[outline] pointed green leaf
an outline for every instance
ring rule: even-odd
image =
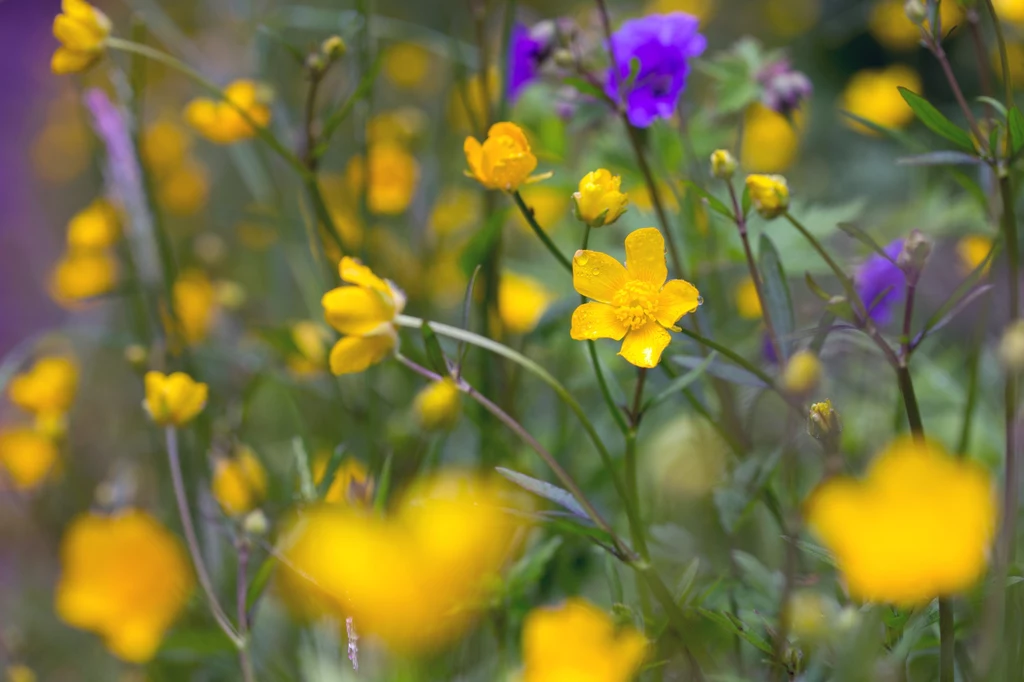
[[[982,161],[976,156],[961,152],[945,150],[941,150],[908,157],[897,158],[896,163],[900,165],[922,166],[927,165],[978,165]]]
[[[1024,147],[1024,116],[1016,106],[1009,113],[1007,118],[1012,151],[1014,155],[1018,154]]]
[[[428,321],[424,320],[420,328],[421,334],[423,339],[429,366],[433,371],[443,377],[448,375],[449,371],[447,360],[441,347],[437,336],[431,327]]]
[[[692,181],[687,180],[684,184],[698,194],[707,204],[709,208],[731,220],[736,220],[732,212],[725,203]]]
[[[316,483],[316,494],[318,499],[324,499],[331,487],[346,453],[346,449],[344,444],[340,444],[332,452],[320,481]]]
[[[510,481],[530,492],[544,498],[561,506],[580,518],[589,520],[589,517],[577,500],[566,490],[545,481],[539,480],[518,472],[497,466],[496,471]]]
[[[788,347],[785,341],[794,332],[795,320],[791,295],[778,251],[767,234],[762,232],[759,245],[759,268],[762,279],[762,291],[764,298],[764,305],[782,346],[780,350],[783,356],[780,360],[784,363],[788,356]]]
[[[914,112],[918,119],[935,133],[965,150],[971,152],[975,151],[974,144],[969,134],[951,121],[923,97],[904,87],[897,88],[901,95]]]
[[[859,241],[867,246],[876,253],[894,265],[896,265],[895,261],[892,259],[882,246],[856,224],[847,222],[842,222],[837,225],[843,232]]]

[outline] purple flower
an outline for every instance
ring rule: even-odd
[[[625,104],[630,122],[636,127],[648,127],[658,118],[670,118],[673,114],[678,100],[685,87],[690,68],[689,61],[703,53],[707,44],[705,37],[697,32],[699,22],[696,17],[680,12],[661,15],[651,15],[625,22],[611,38],[611,50],[615,62],[608,73],[605,91],[615,102],[625,97]],[[619,88],[624,88],[631,71],[631,62],[635,59],[639,61],[639,69],[632,84],[620,95]]]
[[[508,96],[511,101],[515,101],[523,89],[537,79],[541,67],[551,54],[558,37],[559,28],[554,21],[544,21],[529,29],[523,24],[517,22],[512,29],[509,48],[509,65]]]
[[[891,261],[878,254],[872,254],[861,266],[854,277],[857,291],[869,313],[870,318],[880,325],[887,324],[891,318],[893,306],[904,298],[906,284],[904,272],[892,261],[896,261],[903,249],[904,241],[901,237],[885,247],[884,251],[890,257]]]
[[[763,88],[762,103],[767,107],[789,118],[813,92],[812,83],[806,75],[792,68],[788,59],[782,59],[766,66],[759,72],[757,77]]]

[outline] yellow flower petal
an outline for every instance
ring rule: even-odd
[[[629,332],[624,339],[619,355],[635,366],[646,368],[653,368],[659,363],[662,353],[670,342],[671,337],[667,330],[659,324],[652,321],[643,327]]]
[[[390,289],[383,279],[374,274],[370,268],[364,265],[357,259],[345,256],[347,257],[343,257],[339,265],[339,274],[342,281],[362,287],[367,287],[378,291],[384,294],[390,295]]]
[[[627,280],[627,272],[623,265],[609,255],[600,252],[585,250],[580,250],[574,255],[572,264],[573,274],[573,284],[576,291],[582,295],[599,302],[610,303],[614,300],[616,293],[624,287]]]
[[[392,302],[378,291],[358,286],[346,286],[334,289],[323,296],[322,301],[326,320],[330,325],[343,334],[349,334],[363,336],[377,334],[389,326],[394,317],[395,311]]]
[[[660,287],[665,281],[668,275],[665,252],[665,242],[660,232],[656,227],[637,229],[625,238],[626,260],[626,267],[631,277]]]
[[[659,295],[656,313],[657,322],[665,327],[672,328],[681,317],[696,310],[699,304],[700,298],[698,290],[690,283],[683,280],[669,280],[662,289]]]
[[[469,135],[464,142],[464,151],[470,170],[469,175],[482,183],[486,184],[486,180],[481,171],[482,163],[482,144],[475,138]]]
[[[383,360],[395,348],[396,340],[394,334],[382,334],[368,337],[347,336],[338,341],[332,349],[329,358],[331,370],[335,375],[358,373]]]
[[[620,340],[626,335],[627,329],[619,319],[616,308],[603,303],[592,302],[578,306],[572,315],[570,335],[575,340],[583,340],[605,338]]]
[[[63,47],[59,47],[54,53],[51,60],[51,72],[57,75],[60,75],[82,71],[99,58],[97,53],[73,51]]]

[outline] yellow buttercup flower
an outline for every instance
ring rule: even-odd
[[[183,163],[157,179],[156,197],[161,206],[174,215],[186,217],[195,215],[206,206],[209,198],[210,186],[209,171],[203,163],[195,159],[190,158]]]
[[[192,145],[192,138],[185,128],[169,117],[165,117],[157,120],[145,128],[140,143],[140,152],[143,160],[152,173],[159,176],[180,166],[188,159]]]
[[[71,358],[60,356],[45,356],[37,360],[31,368],[13,377],[8,387],[8,396],[12,403],[24,410],[38,416],[51,415],[63,415],[69,410],[76,396],[79,379],[79,370],[77,365]]]
[[[740,154],[744,168],[749,171],[757,173],[778,173],[790,167],[796,159],[799,150],[800,136],[806,116],[801,108],[793,112],[792,121],[781,114],[759,103],[753,103],[745,110],[742,144]]]
[[[94,201],[88,206],[79,212],[69,221],[67,231],[67,242],[69,249],[94,250],[103,249],[113,246],[120,236],[120,223],[117,211],[108,200],[101,198]]]
[[[976,269],[988,256],[993,246],[993,239],[987,236],[974,234],[963,237],[956,243],[956,252],[962,263],[962,269],[965,273],[969,273]],[[986,273],[991,265],[991,260],[986,266]]]
[[[215,319],[218,301],[216,288],[203,271],[192,269],[180,273],[172,288],[172,298],[176,319],[168,321],[173,327],[176,322],[177,332],[185,343],[192,345],[202,342],[207,336]]]
[[[322,502],[333,504],[351,504],[367,506],[373,501],[374,487],[374,482],[363,463],[352,457],[346,457],[339,465],[335,472],[333,480],[324,497]],[[331,454],[328,450],[318,454],[313,463],[312,472],[315,485],[319,485],[326,473]]]
[[[503,272],[499,280],[498,301],[498,314],[505,331],[511,334],[526,334],[533,331],[555,297],[538,280],[512,272]]]
[[[197,382],[185,373],[177,372],[167,375],[157,371],[149,371],[145,376],[145,398],[143,405],[152,420],[157,424],[163,426],[183,426],[196,417],[205,407],[208,396],[208,387],[205,383]]]
[[[683,316],[696,310],[701,301],[698,291],[692,284],[683,280],[666,280],[668,276],[664,240],[657,228],[642,228],[631,233],[625,240],[626,259],[625,267],[608,254],[586,250],[577,251],[572,262],[574,289],[594,301],[578,306],[572,316],[570,336],[577,340],[608,338],[623,341],[619,354],[632,364],[640,367],[651,368],[656,366],[671,339],[669,330],[677,331],[676,322]]]
[[[752,278],[748,276],[741,281],[735,290],[735,296],[737,311],[742,318],[749,319],[760,319],[763,314],[760,299],[758,295],[756,286]]]
[[[531,176],[537,165],[537,160],[524,133],[520,127],[510,122],[500,122],[491,126],[486,139],[482,144],[474,137],[467,137],[464,144],[464,150],[470,170],[465,174],[475,179],[488,189],[497,189],[511,192],[517,190],[521,185],[538,181],[550,176],[546,174],[539,176]]]
[[[290,332],[291,339],[298,352],[290,355],[287,360],[289,368],[299,376],[314,374],[322,370],[326,365],[327,358],[326,345],[328,338],[327,332],[321,324],[313,321],[305,320],[292,325]]]
[[[414,157],[402,146],[393,142],[380,142],[372,146],[369,151],[369,183],[367,193],[368,208],[372,213],[384,215],[399,215],[407,209],[415,193],[419,177],[419,167]],[[345,172],[345,178],[351,197],[358,197],[366,180],[366,164],[362,156],[355,156],[350,159]]]
[[[782,175],[766,175],[756,174],[746,177],[746,185],[753,205],[757,212],[765,219],[774,219],[788,210],[790,196],[787,181]]]
[[[902,128],[914,120],[914,114],[898,91],[898,87],[904,87],[915,92],[920,91],[922,87],[920,76],[911,67],[901,64],[895,64],[883,69],[875,70],[868,69],[857,72],[846,85],[840,100],[840,108],[879,125],[889,128]],[[845,122],[857,131],[869,135],[878,134],[855,121],[844,117]]]
[[[114,289],[118,281],[118,261],[109,251],[83,250],[77,249],[67,253],[56,265],[51,275],[50,284],[50,292],[55,301],[63,305],[69,305],[108,293]]]
[[[24,427],[14,427],[0,430],[0,471],[4,472],[18,490],[30,490],[41,484],[54,469],[59,459],[58,447],[51,438],[35,429]]]
[[[461,409],[461,393],[455,381],[450,378],[445,378],[439,381],[434,381],[419,392],[416,397],[413,404],[413,411],[420,426],[426,430],[442,430],[451,429],[457,422]]]
[[[869,28],[871,33],[884,47],[894,50],[907,50],[921,43],[921,27],[911,22],[906,13],[904,0],[878,0],[872,7],[869,19]],[[955,1],[943,1],[940,5],[940,23],[944,34],[963,20],[963,12]],[[931,32],[927,18],[924,23],[925,30]]]
[[[599,227],[614,223],[626,211],[628,203],[628,195],[620,191],[621,177],[612,175],[607,169],[602,168],[585,175],[580,181],[578,191],[573,194],[576,218],[591,227]]]
[[[240,446],[231,458],[220,458],[215,461],[211,487],[213,495],[228,516],[239,516],[247,513],[257,507],[265,497],[268,487],[267,472],[253,450],[247,446]]]
[[[351,286],[336,287],[321,298],[326,321],[344,336],[331,349],[329,364],[332,372],[337,375],[361,372],[384,359],[397,345],[397,334],[393,322],[396,316],[402,312],[406,301],[404,293],[388,280],[381,279],[356,259],[344,256],[339,267],[340,279]]]
[[[104,13],[83,0],[62,0],[62,13],[55,18],[53,25],[53,35],[61,44],[52,56],[51,63],[51,71],[55,74],[65,74],[83,71],[97,61],[102,55],[105,49],[105,43],[112,29],[111,22]]]
[[[224,90],[224,100],[197,98],[188,104],[184,112],[184,118],[195,130],[212,142],[219,144],[229,144],[252,137],[257,133],[252,125],[244,118],[239,109],[245,112],[255,125],[266,128],[271,118],[271,111],[268,105],[271,98],[269,88],[252,80],[236,80]]]
[[[950,456],[938,443],[904,437],[892,442],[870,465],[863,479],[834,478],[820,486],[807,501],[805,513],[810,527],[833,553],[852,596],[858,600],[890,602],[906,606],[923,605],[936,596],[952,595],[971,587],[984,574],[997,522],[997,508],[990,475],[977,464]]]
[[[90,513],[79,516],[72,522],[61,542],[61,574],[55,597],[57,614],[66,624],[101,635],[111,653],[126,661],[143,664],[154,656],[165,633],[186,605],[193,586],[193,579],[187,555],[179,540],[150,515],[138,509],[128,509],[111,516]]]
[[[566,682],[570,680],[593,682],[627,682],[633,679],[638,671],[647,651],[648,643],[642,634],[628,626],[618,628],[608,615],[583,599],[573,598],[556,607],[541,607],[530,612],[524,623],[522,640],[524,667],[523,682]]]

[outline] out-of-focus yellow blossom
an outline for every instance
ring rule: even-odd
[[[408,106],[377,114],[369,122],[367,128],[367,138],[370,146],[382,143],[392,143],[405,146],[409,145],[421,136],[427,124],[426,114],[420,109]]]
[[[510,335],[526,334],[533,331],[555,297],[538,281],[530,277],[507,271],[502,273],[499,281],[498,302],[498,313],[503,327]]]
[[[97,61],[104,54],[106,40],[110,34],[113,25],[104,13],[83,0],[62,0],[62,13],[55,18],[53,25],[53,35],[61,44],[51,58],[51,69],[54,74],[65,74],[83,71]]]
[[[774,219],[788,210],[790,196],[787,182],[784,177],[777,175],[754,174],[746,177],[746,184],[753,206],[764,219]]]
[[[642,634],[629,626],[617,628],[614,622],[606,613],[581,598],[571,598],[558,607],[539,607],[530,612],[524,622],[522,638],[524,669],[522,682],[566,682],[573,680],[592,682],[627,682],[635,677],[647,652],[648,643]]]
[[[607,169],[601,168],[586,175],[580,180],[578,190],[572,196],[574,201],[576,218],[591,227],[599,227],[614,223],[627,210],[628,195],[620,191],[621,177],[612,175]]]
[[[247,446],[240,446],[231,458],[217,458],[214,467],[211,489],[214,497],[228,516],[239,516],[245,514],[257,507],[265,498],[268,486],[267,473],[254,451]]]
[[[248,293],[243,284],[233,280],[218,280],[214,284],[216,302],[221,307],[230,310],[237,310],[242,308],[246,303],[248,299]]]
[[[340,279],[348,285],[336,288],[326,293],[322,299],[326,321],[344,336],[331,349],[329,364],[332,372],[337,375],[361,372],[384,359],[397,345],[397,333],[393,324],[394,318],[404,310],[406,299],[404,293],[389,281],[380,278],[355,258],[343,257],[339,267]]]
[[[988,257],[993,245],[993,239],[987,236],[974,234],[963,237],[956,243],[956,251],[962,265],[962,271],[969,273],[976,269]],[[986,266],[986,273],[991,265],[991,260]]]
[[[727,180],[731,179],[738,167],[738,163],[734,156],[726,149],[717,149],[710,155],[710,161],[711,175],[716,178]]]
[[[55,267],[51,275],[50,288],[51,294],[55,301],[63,305],[69,305],[110,292],[116,286],[118,279],[118,260],[108,251],[74,250],[65,254]]]
[[[59,459],[58,447],[49,436],[35,429],[26,427],[15,427],[0,430],[0,470],[4,471],[18,490],[30,490],[40,485],[53,470]]]
[[[196,417],[205,407],[208,396],[208,387],[205,383],[197,382],[185,373],[177,372],[167,375],[157,371],[150,371],[145,374],[145,396],[143,407],[155,423],[161,426],[183,426]]]
[[[778,173],[790,167],[796,159],[800,144],[800,133],[804,128],[805,115],[802,109],[795,110],[791,121],[781,114],[759,103],[753,103],[745,111],[741,153],[742,164],[746,170],[757,173]]]
[[[432,382],[418,393],[413,404],[413,411],[420,426],[426,430],[444,430],[453,428],[461,413],[461,394],[455,381],[450,378],[445,378],[439,381]]]
[[[332,504],[351,504],[367,506],[372,502],[374,490],[374,483],[365,466],[362,462],[352,457],[346,457],[339,465],[329,488],[322,501]],[[318,487],[326,473],[330,457],[330,452],[322,452],[315,458],[312,469],[314,482]]]
[[[537,222],[546,232],[551,233],[559,226],[568,213],[571,197],[569,193],[563,188],[544,185],[531,185],[522,189],[521,194],[525,203],[533,212],[534,218]],[[534,235],[529,223],[519,210],[515,210],[512,215],[515,223],[527,234]]]
[[[1024,0],[993,0],[993,6],[1001,19],[1010,22],[1018,24],[1024,24]]]
[[[305,320],[296,323],[291,327],[290,332],[291,339],[298,352],[290,355],[287,360],[289,369],[300,375],[310,375],[319,372],[326,367],[327,358],[326,345],[329,338],[325,329],[317,322]]]
[[[631,202],[635,207],[641,211],[649,213],[654,211],[652,198],[648,186],[645,184],[631,189],[630,196]],[[680,211],[680,206],[672,186],[665,182],[659,182],[657,188],[659,197],[665,210],[673,213]]]
[[[180,273],[172,288],[172,298],[176,319],[169,321],[175,326],[183,341],[191,345],[202,342],[207,336],[216,316],[217,308],[217,299],[216,288],[203,271],[192,269]]]
[[[240,243],[245,247],[254,251],[266,251],[277,242],[278,238],[277,230],[271,226],[249,221],[243,221],[238,224],[235,229],[235,233]]]
[[[423,276],[423,286],[426,290],[427,298],[440,307],[447,307],[456,305],[464,300],[468,283],[468,279],[460,264],[461,247],[454,245],[446,245],[436,252]]]
[[[393,513],[385,518],[352,506],[324,505],[303,511],[284,535],[280,550],[285,558],[279,577],[285,597],[301,614],[316,613],[323,608],[341,618],[350,617],[360,625],[360,635],[381,640],[390,650],[403,654],[428,653],[458,638],[471,623],[488,585],[518,546],[520,520],[506,510],[514,504],[500,483],[459,473],[449,473],[418,481],[404,494]]]
[[[697,17],[703,24],[710,20],[715,14],[717,10],[717,4],[715,0],[650,0],[645,7],[645,14],[665,14],[675,12],[683,12]]]
[[[702,419],[683,413],[662,426],[644,443],[643,460],[649,467],[650,480],[660,499],[667,504],[704,496],[716,489],[726,476],[730,453],[729,447],[715,428]]]
[[[683,316],[696,310],[700,303],[699,291],[691,284],[683,280],[666,280],[668,276],[664,240],[657,228],[642,228],[631,233],[625,240],[626,260],[625,267],[608,254],[581,249],[575,253],[572,264],[574,289],[580,294],[593,300],[577,307],[572,316],[570,333],[573,339],[584,340],[607,338],[623,341],[619,355],[635,366],[649,368],[656,367],[671,338],[668,330],[677,331],[676,322]]]
[[[913,120],[914,114],[898,91],[898,87],[904,87],[915,92],[920,91],[922,87],[920,76],[911,67],[901,64],[895,64],[882,69],[867,69],[857,72],[846,85],[840,100],[840,108],[879,125],[890,128],[902,128]],[[856,131],[869,135],[878,135],[874,131],[844,116],[844,121]]]
[[[1008,42],[1006,46],[1008,62],[1010,69],[1011,84],[1016,88],[1024,87],[1024,53],[1024,44],[1017,42]],[[1002,80],[1002,61],[998,46],[994,46],[990,52],[990,59],[996,78]],[[1024,1],[1020,4],[1024,8]]]
[[[493,66],[489,69],[486,81],[487,98],[484,93],[485,86],[484,79],[480,73],[474,74],[463,82],[456,83],[451,89],[448,105],[448,119],[454,129],[461,131],[472,131],[481,130],[489,123],[486,119],[487,100],[490,100],[490,110],[494,111],[498,100],[502,84],[502,80],[497,67]]]
[[[193,586],[193,579],[187,555],[177,538],[147,513],[136,509],[128,509],[113,515],[83,514],[72,522],[61,543],[61,574],[55,597],[57,614],[66,624],[100,634],[111,652],[125,661],[140,663],[150,660],[156,652],[165,633],[185,606]]]
[[[869,21],[870,32],[883,46],[892,50],[907,50],[919,44],[921,40],[921,28],[913,23],[908,17],[905,10],[905,0],[877,0],[871,10]],[[944,34],[963,20],[963,12],[955,1],[944,1],[940,5],[940,23]],[[925,30],[930,31],[927,19],[924,24]]]
[[[791,595],[785,607],[785,618],[788,623],[791,633],[797,638],[806,642],[813,642],[821,640],[828,634],[831,624],[838,615],[838,604],[833,600],[816,591],[808,589],[798,589]]]
[[[389,47],[384,53],[383,74],[396,86],[403,89],[412,89],[425,88],[430,85],[432,81],[431,76],[433,55],[427,48],[417,43],[409,42],[402,42]]]
[[[204,164],[194,159],[189,160],[158,179],[156,190],[157,201],[172,214],[185,217],[195,215],[207,204],[210,190],[209,172]]]
[[[397,215],[403,213],[408,207],[415,193],[419,178],[419,166],[414,157],[402,146],[392,142],[384,142],[373,145],[369,150],[369,182],[367,192],[367,202],[369,210],[374,214],[389,215]],[[359,196],[366,181],[366,165],[362,156],[353,156],[346,167],[345,180],[351,197],[355,198]]]
[[[141,141],[140,150],[143,160],[148,168],[156,175],[161,175],[178,167],[184,163],[189,156],[192,145],[192,138],[184,127],[168,117],[164,117],[157,120],[145,128]]]
[[[760,319],[763,315],[760,299],[758,295],[756,286],[752,278],[748,276],[743,279],[736,288],[734,292],[737,310],[741,317],[747,319]]]
[[[8,667],[6,673],[7,682],[37,682],[37,677],[33,670],[27,666],[19,664],[15,664]]]
[[[821,13],[820,0],[766,0],[763,5],[766,20],[769,27],[779,36],[785,38],[793,38],[809,31],[817,23]]]
[[[120,236],[120,223],[117,211],[108,200],[101,198],[95,200],[85,208],[80,211],[69,221],[67,231],[67,242],[69,249],[94,250],[103,249],[114,245]]]
[[[62,415],[68,412],[76,396],[79,379],[79,370],[75,361],[65,356],[45,356],[40,358],[27,370],[12,378],[8,387],[8,396],[12,403],[24,410],[38,416],[51,415]]]
[[[532,152],[528,139],[520,127],[510,122],[501,122],[491,126],[486,139],[482,144],[474,137],[467,137],[464,143],[464,150],[470,170],[466,172],[467,176],[474,178],[486,188],[512,192],[518,189],[520,185],[531,183],[550,177],[550,173],[537,176],[531,176],[537,165],[537,158]]]
[[[781,377],[781,384],[788,392],[799,395],[804,395],[814,390],[820,383],[823,371],[820,361],[812,351],[802,350],[793,354],[790,358]]]
[[[271,96],[269,88],[259,83],[249,80],[236,80],[224,90],[224,100],[197,98],[188,104],[184,112],[184,118],[195,130],[212,142],[219,144],[229,144],[253,137],[256,133],[255,129],[243,116],[239,110],[244,111],[252,122],[261,127],[267,126],[271,118],[270,102]]]
[[[889,602],[909,606],[923,605],[935,597],[955,594],[971,587],[984,573],[997,523],[997,508],[990,475],[974,462],[952,457],[936,442],[902,437],[893,442],[871,463],[863,479],[833,478],[818,488],[807,501],[805,511],[810,528],[833,553],[852,597],[860,600]]]
[[[429,225],[434,234],[440,237],[446,237],[462,231],[474,225],[481,215],[480,193],[463,187],[446,187],[440,194],[432,210]]]

